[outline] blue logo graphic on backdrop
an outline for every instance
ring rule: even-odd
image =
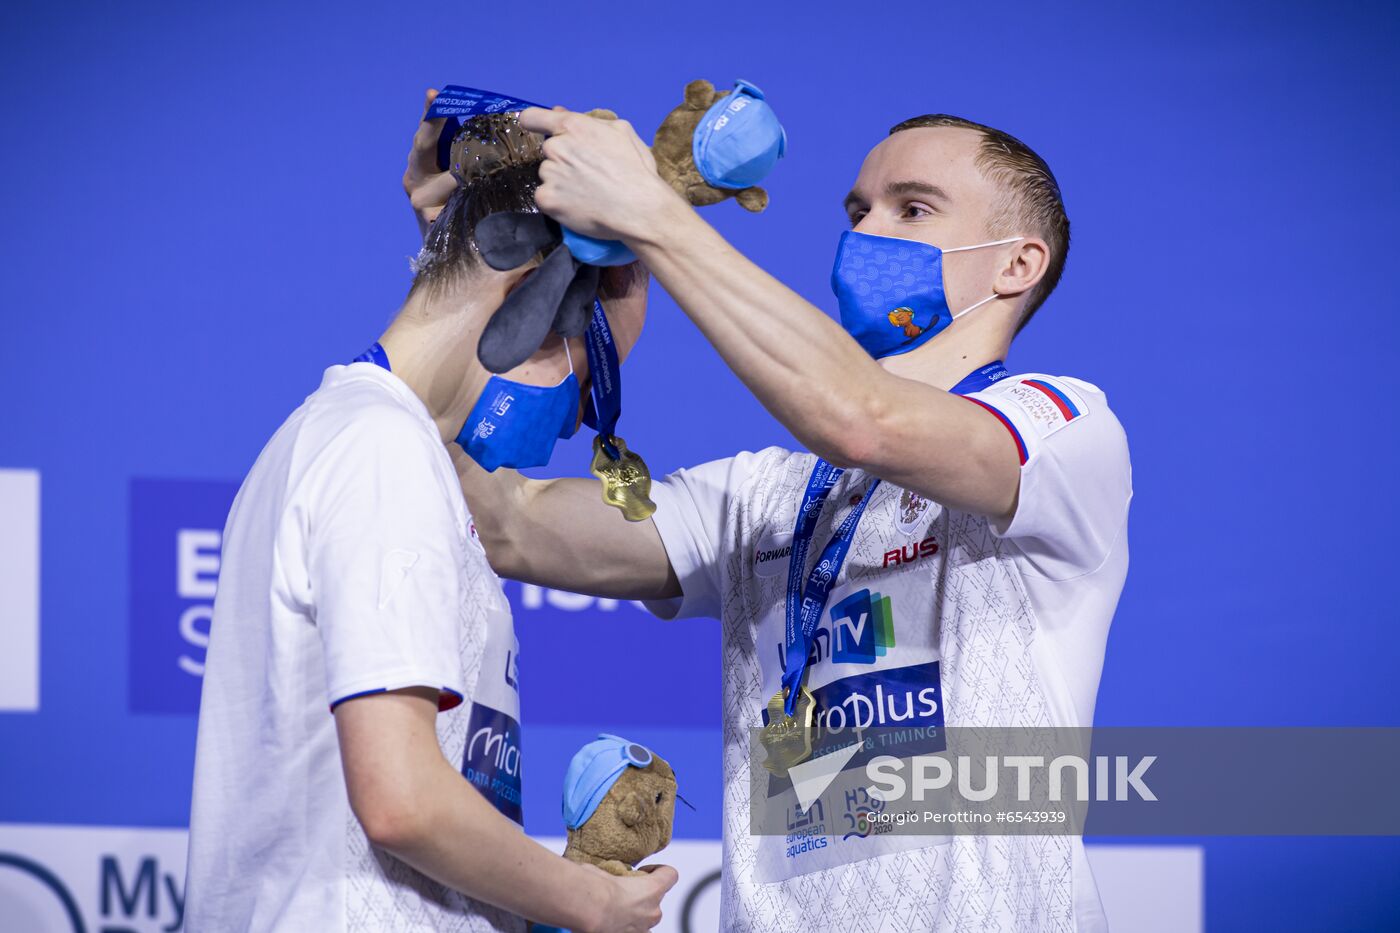
[[[129,488],[129,710],[135,713],[196,714],[219,570],[222,529],[240,484],[224,481],[133,479]],[[604,668],[617,663],[616,644],[645,644],[659,655],[694,658],[679,673],[657,674],[656,683],[638,682],[641,693],[673,687],[698,694],[718,677],[718,655],[709,650],[715,638],[712,628],[700,622],[659,626],[638,605],[505,581],[517,620],[527,622],[518,629],[523,645],[543,668],[564,669],[574,666]],[[700,704],[672,710],[645,705],[632,706],[620,720],[615,696],[607,691],[561,703],[559,691],[544,686],[522,693],[525,716],[544,723],[680,724],[710,725],[708,714]],[[516,679],[515,652],[508,663],[507,682]],[[596,632],[600,637],[581,637],[580,632]]]
[[[239,484],[217,481],[133,479],[130,486],[129,563],[130,598],[128,706],[133,713],[197,714],[220,561],[221,534]]]
[[[521,763],[520,726],[512,716],[480,703],[474,703],[471,712],[461,772],[485,798],[507,817],[523,825],[521,798]]]

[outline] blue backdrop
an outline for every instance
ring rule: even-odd
[[[1400,139],[1400,15],[1391,3],[921,3],[698,8],[656,4],[135,4],[7,3],[0,11],[0,184],[4,190],[0,466],[42,473],[42,699],[40,712],[0,714],[0,821],[183,826],[188,817],[199,662],[218,530],[235,486],[276,426],[318,382],[323,366],[355,355],[384,327],[407,288],[416,229],[398,182],[426,87],[458,82],[582,108],[606,105],[653,129],[693,77],[754,80],[769,94],[789,131],[789,156],[770,179],[772,206],[759,218],[726,203],[706,214],[739,247],[823,308],[834,307],[827,285],[845,194],[864,154],[898,119],[933,110],[959,114],[1013,131],[1045,156],[1062,182],[1075,233],[1065,281],[1015,348],[1012,367],[1076,375],[1105,387],[1128,432],[1135,469],[1131,572],[1110,639],[1098,708],[1099,724],[1400,725],[1400,619],[1391,596],[1395,418],[1383,404],[1397,360],[1396,260],[1388,239],[1400,206],[1394,151]],[[635,608],[511,586],[524,652],[527,829],[557,835],[558,785],[569,754],[599,728],[629,733],[672,756],[697,813],[680,813],[680,836],[718,835],[718,635],[714,623],[658,624]],[[1400,922],[1400,839],[1206,839],[1207,923],[1215,929],[1375,929]],[[753,400],[659,289],[642,342],[628,364],[625,434],[658,471],[791,439]],[[587,439],[560,448],[558,469],[584,473]],[[674,679],[635,666],[666,651]],[[582,669],[606,687],[580,694],[572,685]]]

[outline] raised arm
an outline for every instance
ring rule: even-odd
[[[450,172],[439,170],[437,162],[437,141],[446,120],[441,119],[421,120],[414,135],[403,179],[403,186],[413,208],[418,224],[420,238],[426,235],[428,228],[446,203],[457,184]],[[436,89],[427,89],[425,96],[423,116],[437,95]]]
[[[450,449],[482,543],[493,568],[502,576],[553,588],[619,599],[662,599],[680,596],[682,591],[653,520],[627,522],[616,509],[603,503],[599,481],[574,477],[536,481],[504,467],[489,474],[454,444]]]
[[[1012,437],[990,413],[941,389],[887,372],[831,319],[734,249],[657,176],[652,155],[625,121],[597,121],[580,114],[534,108],[522,112],[521,125],[549,135],[536,200],[540,209],[584,235],[624,239],[763,405],[812,451],[839,465],[856,466],[949,506],[1005,520],[1014,512],[1019,485],[1019,459]],[[969,368],[987,360],[968,360]]]

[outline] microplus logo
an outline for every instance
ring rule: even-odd
[[[849,595],[830,610],[834,631],[833,648],[831,658],[833,663],[874,664],[877,658],[885,656],[888,649],[895,646],[895,640],[890,597],[863,589]]]
[[[523,825],[521,785],[521,736],[519,723],[511,715],[479,703],[474,703],[471,711],[461,772],[502,814]]]
[[[829,732],[838,733],[848,729],[865,729],[875,727],[942,728],[944,724],[939,663],[935,661],[895,669],[874,671],[836,680],[812,691],[816,702],[815,725]]]
[[[129,626],[130,672],[127,702],[132,713],[197,713],[220,565],[221,531],[239,486],[231,482],[135,479],[130,486],[130,613]]]

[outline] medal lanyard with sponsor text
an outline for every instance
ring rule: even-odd
[[[881,481],[876,478],[838,527],[807,578],[806,588],[802,587],[803,568],[823,505],[844,471],[819,458],[805,488],[794,527],[785,601],[785,650],[782,680],[785,714],[792,717],[809,657],[812,638],[846,558],[859,520]],[[949,391],[954,394],[964,395],[981,390],[1008,375],[1004,363],[996,361],[967,375]]]
[[[615,443],[614,433],[621,414],[621,390],[619,358],[613,335],[600,301],[595,298],[592,319],[585,335],[586,350],[591,376],[591,395],[583,419],[586,425],[598,432],[602,448],[610,459],[617,460],[622,456]]]
[[[621,374],[617,347],[601,301],[595,298],[593,316],[585,336],[586,351],[591,373],[591,392],[584,415],[584,423],[597,431],[593,444],[594,451],[589,471],[601,481],[603,502],[620,510],[628,521],[643,521],[654,513],[656,505],[649,497],[651,478],[649,469],[642,458],[614,433],[621,414]]]

